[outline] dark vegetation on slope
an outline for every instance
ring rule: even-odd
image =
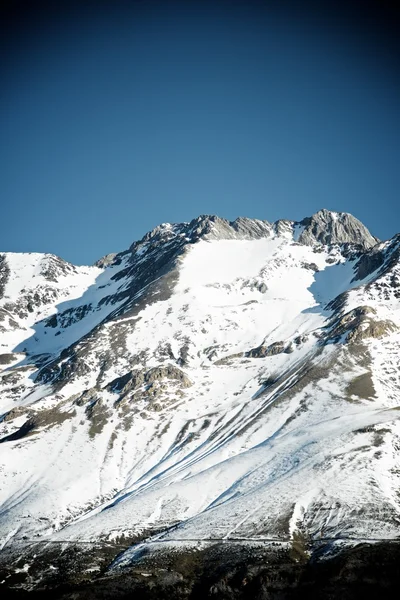
[[[291,549],[283,550],[278,548],[254,547],[243,545],[219,545],[203,550],[169,553],[150,560],[142,560],[131,569],[127,569],[113,576],[101,574],[98,578],[77,584],[72,583],[72,571],[67,569],[64,574],[70,581],[31,592],[0,588],[1,598],[36,600],[99,600],[203,600],[207,598],[218,600],[299,600],[305,597],[309,600],[350,600],[374,598],[389,600],[398,598],[400,553],[400,543],[388,542],[361,545],[346,549],[330,558],[322,560],[318,552],[309,558],[304,540],[296,540]],[[73,564],[74,549],[70,548],[68,563]]]

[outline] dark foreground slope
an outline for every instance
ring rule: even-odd
[[[305,597],[309,600],[351,600],[373,598],[389,600],[398,598],[400,579],[400,543],[361,544],[352,548],[346,548],[327,559],[325,547],[311,557],[304,549],[304,542],[299,540],[298,544],[289,549],[258,547],[249,547],[245,545],[217,545],[206,550],[168,554],[150,562],[143,558],[132,568],[114,575],[103,573],[93,580],[88,582],[72,583],[71,570],[69,581],[59,581],[57,585],[46,586],[31,592],[0,587],[1,598],[36,600],[93,600],[97,599],[112,600],[201,600],[208,598],[219,600],[299,600]],[[64,558],[69,570],[73,562],[73,552],[71,548]]]

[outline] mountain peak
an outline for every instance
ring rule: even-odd
[[[343,244],[348,243],[360,246],[364,249],[372,248],[379,240],[372,235],[362,222],[349,213],[329,211],[323,208],[310,217],[304,218],[299,224],[304,228],[299,235],[298,242],[307,245],[312,245],[316,243],[329,244]]]
[[[228,220],[214,215],[203,215],[190,222],[189,229],[196,238],[205,237],[209,239],[258,239],[262,237],[267,237],[271,232],[272,227],[269,222],[260,220],[243,217],[239,217],[233,221]]]
[[[221,239],[259,239],[275,235],[289,237],[293,236],[300,244],[308,245],[321,244],[327,245],[338,244],[353,244],[365,250],[375,246],[378,241],[360,221],[349,213],[331,211],[323,208],[311,216],[305,218],[299,222],[281,219],[273,223],[263,220],[245,217],[239,217],[232,221],[215,215],[202,214],[188,222],[176,224],[165,223],[158,226],[144,236],[140,242],[135,242],[131,248],[137,248],[139,244],[150,242],[154,243],[168,241],[177,236],[183,238],[186,242],[194,243],[200,239],[216,240]]]

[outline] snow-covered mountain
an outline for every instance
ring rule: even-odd
[[[124,252],[104,257],[92,267],[76,267],[53,255],[2,253],[0,259],[0,546],[8,557],[59,542],[109,544],[124,541],[126,549],[113,564],[113,570],[128,565],[144,550],[204,544],[216,540],[267,541],[290,545],[302,535],[312,545],[326,539],[350,544],[357,540],[396,539],[400,533],[400,368],[400,235],[381,243],[352,215],[322,210],[300,222],[282,220],[274,223],[241,217],[232,223],[214,216],[202,216],[189,223],[160,225]],[[22,570],[29,581],[30,563],[25,561]]]

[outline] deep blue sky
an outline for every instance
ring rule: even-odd
[[[233,219],[240,215],[272,220],[280,218],[300,219],[323,207],[355,214],[378,236],[385,239],[400,231],[400,101],[399,52],[390,9],[366,12],[342,8],[317,11],[311,4],[246,2],[159,3],[133,2],[53,3],[37,5],[35,12],[21,3],[9,2],[2,56],[6,58],[1,74],[0,139],[1,193],[0,250],[52,252],[79,264],[91,263],[106,253],[122,250],[160,222],[180,222],[207,213]]]

